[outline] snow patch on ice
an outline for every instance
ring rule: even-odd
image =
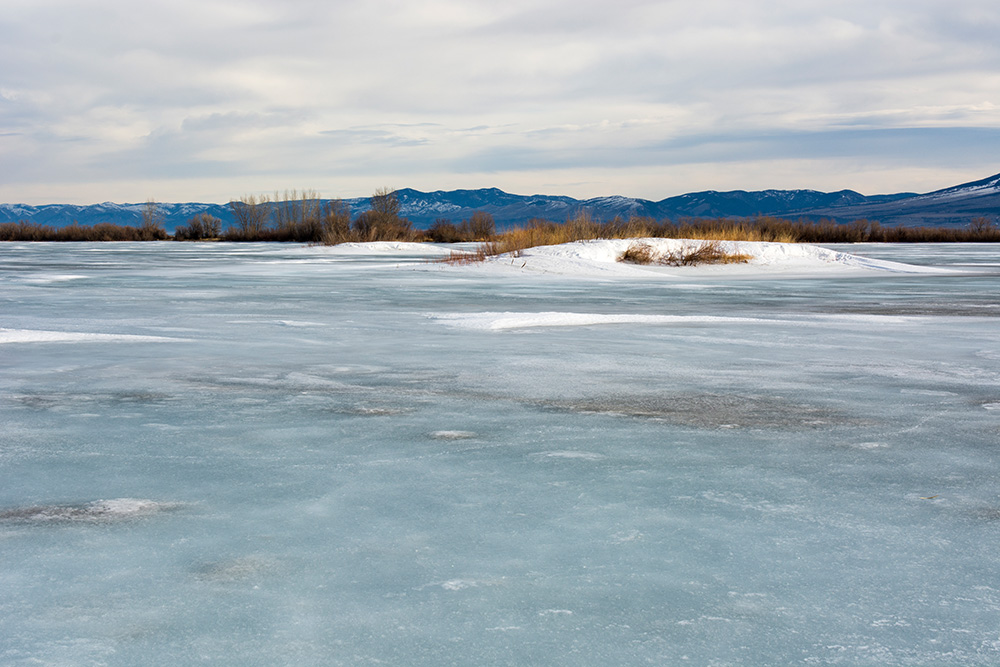
[[[36,285],[48,284],[85,279],[89,276],[72,274],[37,274],[36,276],[20,280],[21,283]]]
[[[604,455],[592,452],[568,450],[561,450],[557,451],[549,451],[536,454],[540,457],[559,459],[571,459],[589,461],[596,461],[604,459]]]
[[[430,582],[419,587],[415,590],[423,590],[429,588],[440,588],[447,591],[457,591],[484,586],[494,586],[501,582],[497,580],[481,580],[456,578],[450,580]]]
[[[14,329],[0,328],[0,344],[25,343],[74,342],[174,342],[183,341],[187,339],[145,335],[113,334],[96,333]]]
[[[402,254],[432,256],[449,256],[455,248],[436,244],[407,242],[386,242],[368,242],[360,243],[356,242],[344,243],[333,246],[326,246],[320,249],[324,255],[369,255],[376,254],[387,255]]]
[[[476,433],[471,431],[451,430],[441,430],[429,433],[430,438],[438,440],[459,440],[472,439],[478,436]]]
[[[546,609],[538,612],[538,616],[569,616],[574,614],[573,610],[561,609]]]
[[[290,320],[275,320],[278,325],[294,328],[319,327],[327,326],[325,324],[317,322]]]
[[[693,315],[670,315],[619,313],[606,314],[600,313],[557,312],[541,312],[429,313],[426,317],[456,328],[487,331],[499,331],[519,329],[627,324],[673,325],[756,324],[823,327],[831,323],[873,325],[909,325],[927,321],[929,316],[865,314],[810,313],[797,315],[787,319],[751,317]]]
[[[762,322],[767,320],[751,318],[708,316],[685,316],[634,314],[612,314],[557,312],[522,313],[512,312],[485,312],[483,313],[451,313],[431,314],[430,317],[451,326],[466,329],[500,331],[498,330],[544,327],[586,326],[608,324],[695,324],[749,322]]]
[[[871,442],[845,443],[844,446],[851,449],[864,450],[872,450],[890,448],[889,443],[881,442],[870,441]]]

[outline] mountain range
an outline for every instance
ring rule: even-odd
[[[822,192],[812,190],[708,191],[685,194],[656,201],[620,196],[599,197],[581,200],[564,196],[511,194],[495,188],[426,192],[405,188],[396,191],[401,207],[401,215],[412,221],[416,228],[426,228],[438,218],[459,222],[478,210],[490,213],[500,228],[523,223],[533,218],[563,221],[584,211],[599,220],[639,216],[674,220],[685,217],[746,217],[758,215],[815,219],[827,218],[842,222],[863,219],[875,220],[885,225],[964,227],[975,217],[1000,218],[1000,174],[925,194],[907,193],[868,196],[849,190]],[[77,222],[86,225],[104,222],[133,225],[139,222],[146,204],[105,203],[92,205],[49,204],[44,205],[0,204],[0,222],[25,221],[59,227]],[[158,203],[164,226],[169,232],[202,212],[221,218],[224,227],[233,221],[229,205],[198,203]],[[370,207],[370,198],[345,199],[355,216]]]

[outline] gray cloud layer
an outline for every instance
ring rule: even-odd
[[[618,193],[656,198],[702,188],[806,187],[879,191],[931,189],[993,173],[1000,120],[1000,8],[993,2],[942,3],[937,0],[648,2],[427,0],[358,2],[179,0],[127,3],[118,1],[0,0],[0,201],[57,201],[229,199],[245,192],[304,187],[344,196],[362,195],[381,185],[439,188],[495,186],[523,193],[541,191],[582,196]]]

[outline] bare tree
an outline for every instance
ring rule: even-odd
[[[353,229],[361,241],[401,240],[407,240],[413,237],[411,221],[400,217],[401,205],[394,190],[387,188],[379,188],[371,198],[371,209],[364,212],[353,222]]]
[[[350,240],[351,230],[351,219],[350,206],[338,198],[326,203],[323,208],[322,225],[323,229],[322,236],[322,242],[328,245],[332,245]]]
[[[984,235],[992,233],[996,230],[996,225],[990,218],[983,216],[973,218],[968,228],[971,233],[975,235]]]
[[[271,213],[270,203],[267,196],[245,195],[238,201],[229,202],[234,217],[235,237],[244,240],[259,239],[266,227],[267,221]]]
[[[485,241],[490,239],[494,236],[496,231],[494,218],[491,214],[481,211],[475,211],[469,219],[463,222],[461,228],[464,234],[468,238],[463,240],[478,241]]]
[[[163,228],[164,216],[159,204],[154,199],[149,199],[143,206],[141,213],[141,221],[139,229],[139,235],[142,240],[154,240],[167,238],[167,234]]]
[[[180,225],[175,230],[174,236],[175,240],[197,240],[218,238],[221,233],[221,220],[218,218],[206,212],[201,212],[189,219],[186,225]]]
[[[394,189],[382,187],[376,190],[371,199],[371,210],[380,219],[391,220],[399,217],[401,206],[396,193]]]

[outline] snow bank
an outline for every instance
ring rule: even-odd
[[[431,257],[446,257],[456,250],[458,244],[453,245],[409,242],[351,242],[328,246],[317,247],[319,251],[325,255],[409,255]],[[461,244],[470,248],[476,244]]]

